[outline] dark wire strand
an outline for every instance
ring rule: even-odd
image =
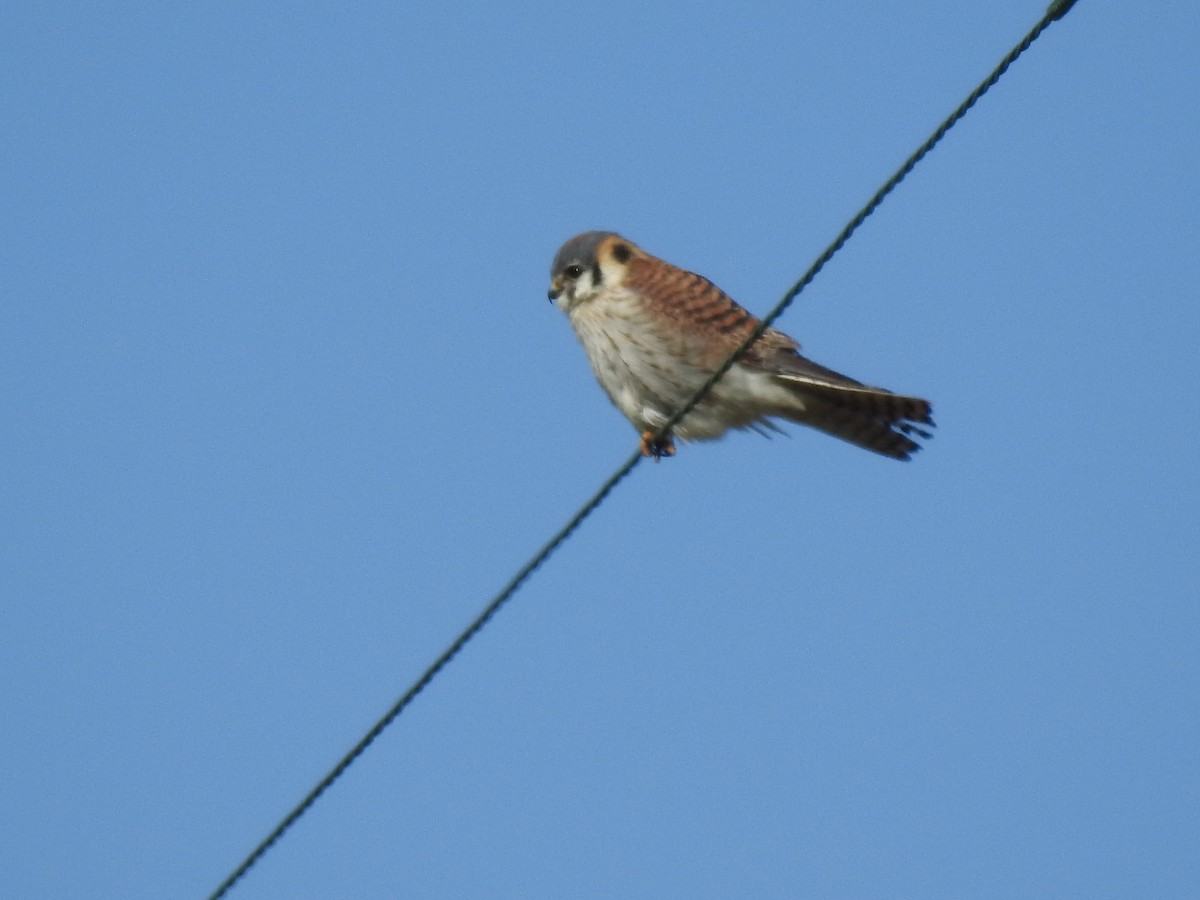
[[[475,619],[356,744],[225,880],[210,896],[210,900],[222,898],[241,878],[360,756],[519,589],[526,580],[533,574],[607,497],[612,490],[631,472],[643,458],[638,451],[632,455],[599,489],[587,502],[511,579]]]
[[[208,900],[220,900],[247,873],[344,773],[521,587],[604,501],[611,492],[642,460],[641,452],[632,455],[546,544],[521,568],[473,621],[357,743],[218,887]],[[665,423],[654,438],[658,442],[665,440],[675,426],[702,401],[714,385],[799,295],[882,202],[1050,25],[1068,12],[1077,0],[1054,0],[1040,22],[1001,62],[991,73],[874,195],[745,340],[695,393],[688,402]]]
[[[783,313],[882,202],[1003,75],[1012,64],[1022,55],[1050,24],[1063,16],[1077,0],[1055,0],[1037,25],[1000,63],[992,72],[902,165],[845,227],[805,273],[759,323],[740,345],[692,396],[655,434],[649,443],[662,445],[676,425],[704,399],[717,381],[729,370]]]

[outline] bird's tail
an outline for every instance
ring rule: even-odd
[[[823,368],[820,375],[814,372],[776,375],[796,394],[797,406],[782,413],[785,418],[817,429],[856,445],[888,457],[906,460],[921,447],[918,440],[933,437],[929,429],[934,428],[929,401],[860,384]]]

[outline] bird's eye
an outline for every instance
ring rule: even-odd
[[[583,265],[573,264],[565,268],[564,273],[568,278],[575,279],[582,275],[584,271]]]

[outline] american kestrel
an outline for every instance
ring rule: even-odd
[[[606,394],[642,435],[642,453],[657,458],[675,454],[671,435],[656,443],[653,436],[758,325],[758,320],[705,278],[650,255],[625,238],[612,232],[590,231],[567,240],[553,260],[549,298],[566,313]],[[931,438],[931,407],[928,401],[868,386],[801,357],[797,341],[770,327],[715,385],[705,399],[672,429],[672,435],[686,441],[715,439],[730,429],[779,430],[770,419],[776,417],[812,427],[882,455],[906,461],[920,447],[913,438]]]

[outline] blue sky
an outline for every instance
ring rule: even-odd
[[[518,5],[21,4],[2,13],[0,285],[0,582],[0,895],[150,898],[205,896],[365,731],[512,574],[634,448],[637,437],[598,389],[564,317],[545,300],[550,259],[565,238],[591,228],[619,230],[651,252],[710,277],[755,312],[770,308],[876,187],[1042,15],[1034,3],[904,3]],[[894,463],[801,428],[772,440],[741,434],[638,469],[571,541],[237,888],[233,897],[1194,897],[1200,883],[1200,479],[1197,475],[1200,290],[1199,8],[1189,0],[1138,5],[1080,0],[901,188],[779,322],[816,360],[860,379],[934,401],[938,435],[911,464]]]

